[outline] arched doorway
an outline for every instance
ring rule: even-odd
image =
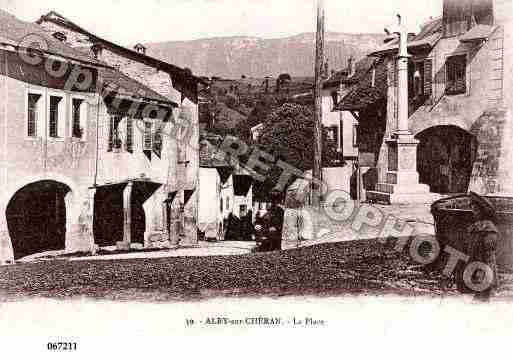
[[[12,243],[15,260],[29,255],[46,251],[65,249],[66,231],[66,208],[65,197],[72,190],[66,185],[57,181],[43,180],[25,186],[16,192],[9,202],[6,211],[6,216],[9,234]]]
[[[477,145],[477,141],[475,137],[466,131],[456,126],[437,126],[426,129],[415,137],[420,141],[417,151],[418,170],[420,178],[420,182],[429,185],[431,192],[444,194],[455,193],[463,193],[467,192],[473,165],[476,157]]]

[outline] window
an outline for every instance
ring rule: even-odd
[[[161,124],[155,126],[155,130],[153,135],[153,139],[152,148],[154,153],[155,153],[160,159],[162,155],[163,139],[162,132],[163,134],[163,124]]]
[[[239,215],[241,218],[246,216],[247,214],[247,205],[240,205],[239,210]]]
[[[153,141],[152,134],[152,123],[148,121],[145,121],[144,124],[143,144],[143,150],[146,151],[152,151],[152,145]]]
[[[353,125],[353,147],[358,147],[358,125]]]
[[[119,137],[119,132],[118,127],[119,123],[121,120],[121,116],[119,115],[112,115],[110,116],[109,127],[109,136],[108,151],[110,152],[114,150],[117,150],[121,148],[121,140]]]
[[[226,210],[230,210],[230,199],[228,196],[226,199]]]
[[[466,55],[459,55],[457,56],[453,56],[448,58],[446,62],[446,94],[450,95],[461,94],[466,93]]]
[[[223,209],[223,198],[220,198],[220,210],[222,213]]]
[[[54,38],[62,42],[66,42],[67,38],[67,37],[64,33],[60,32],[54,32],[52,35]]]
[[[72,99],[72,137],[82,139],[84,134],[83,124],[84,118],[83,119],[83,110],[84,100],[80,99]]]
[[[326,139],[329,144],[333,146],[338,146],[338,136],[339,132],[338,130],[338,126],[331,126],[326,128]]]
[[[54,96],[50,96],[50,100],[49,133],[50,138],[59,138],[61,134],[60,131],[62,123],[61,124],[59,120],[60,115],[61,103],[63,99],[62,97]]]
[[[126,121],[126,148],[127,152],[133,153],[133,119],[131,118],[127,118]]]
[[[27,137],[37,137],[38,133],[37,127],[38,127],[39,102],[41,98],[41,95],[35,94],[29,94],[28,97],[27,121]]]
[[[338,93],[336,91],[332,91],[334,92],[331,92],[332,104],[332,109],[334,109],[338,102]]]

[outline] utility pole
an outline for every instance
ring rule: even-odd
[[[313,171],[312,194],[312,206],[315,208],[320,208],[322,185],[322,131],[322,100],[321,96],[322,84],[322,76],[324,57],[324,33],[325,19],[324,0],[318,0],[317,5],[317,23],[316,40],[315,63],[315,77],[314,100],[315,104],[314,113],[314,150]]]

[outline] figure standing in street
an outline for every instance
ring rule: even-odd
[[[499,242],[499,233],[496,225],[497,221],[495,208],[489,200],[473,192],[470,192],[472,210],[474,217],[474,222],[469,228],[469,240],[467,243],[467,253],[470,257],[468,263],[479,262],[486,264],[491,269],[488,271],[478,269],[471,278],[464,278],[463,270],[460,271],[458,277],[458,287],[460,291],[473,292],[476,300],[483,301],[488,301],[498,285],[498,273],[496,259],[496,253]],[[482,285],[486,289],[478,291],[470,289],[466,284],[469,280],[478,285]]]
[[[271,195],[271,206],[268,211],[262,219],[262,230],[264,233],[265,238],[260,247],[261,251],[270,251],[281,250],[284,219],[284,210],[282,207],[281,193],[273,192]]]

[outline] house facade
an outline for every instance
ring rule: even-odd
[[[239,219],[251,214],[254,209],[253,192],[253,178],[237,165],[218,159],[216,143],[217,144],[222,140],[217,136],[204,136],[200,144],[199,199],[199,215],[198,226],[201,233],[208,239],[212,239],[223,240],[226,231],[229,218],[231,214]]]
[[[51,31],[37,24],[23,22],[2,11],[0,15],[0,82],[3,94],[0,102],[2,131],[0,143],[2,156],[0,183],[3,189],[0,199],[0,262],[4,263],[28,255],[51,250],[88,251],[97,246],[113,245],[125,249],[135,242],[142,246],[167,245],[181,241],[195,242],[196,232],[194,194],[193,167],[198,165],[191,149],[181,155],[176,137],[163,134],[173,134],[181,117],[194,124],[194,106],[182,106],[187,100],[175,101],[165,92],[164,96],[94,55],[68,45],[66,35]],[[179,171],[180,156],[189,169]],[[173,200],[181,197],[178,203]]]
[[[192,243],[196,242],[198,210],[199,141],[198,86],[202,81],[186,70],[147,55],[145,46],[138,43],[131,50],[93,34],[70,20],[54,12],[49,12],[36,22],[52,34],[58,34],[64,38],[64,42],[75,49],[86,52],[109,65],[130,78],[135,80],[174,103],[179,104],[171,116],[177,120],[173,123],[161,118],[138,127],[139,131],[134,131],[144,138],[144,132],[151,132],[154,136],[146,135],[146,139],[133,138],[134,143],[142,144],[142,155],[134,162],[134,153],[125,150],[123,144],[120,153],[113,153],[108,164],[104,162],[106,168],[115,168],[119,171],[112,175],[119,180],[141,176],[158,179],[158,183],[165,183],[145,205],[152,207],[155,215],[151,238],[160,243],[158,232],[178,233],[178,237],[171,240]],[[114,134],[120,137],[118,142],[122,143],[127,121],[134,115],[118,114],[119,123]],[[143,98],[147,95],[143,89],[136,88],[130,91]],[[113,91],[124,90],[121,85],[115,83]],[[158,112],[147,106],[146,112]],[[161,113],[156,117],[166,117]],[[167,208],[161,209],[163,202]],[[146,130],[139,128],[146,126]]]
[[[386,95],[385,109],[382,116],[374,116],[360,112],[360,124],[378,119],[377,127],[383,130],[373,132],[379,136],[359,138],[360,147],[373,147],[377,162],[373,168],[376,180],[366,183],[367,196],[372,200],[381,200],[391,202],[406,200],[429,201],[436,197],[428,194],[462,193],[471,190],[481,193],[511,192],[512,187],[508,180],[513,172],[510,167],[512,146],[510,133],[511,129],[511,93],[512,87],[510,72],[512,68],[512,0],[445,0],[443,4],[443,15],[424,24],[419,34],[407,37],[407,56],[400,55],[398,60],[399,40],[393,39],[372,54],[386,69],[385,87]],[[338,108],[345,109],[350,101],[345,97]],[[401,78],[401,66],[404,66],[404,82]],[[377,109],[373,103],[369,108]]]

